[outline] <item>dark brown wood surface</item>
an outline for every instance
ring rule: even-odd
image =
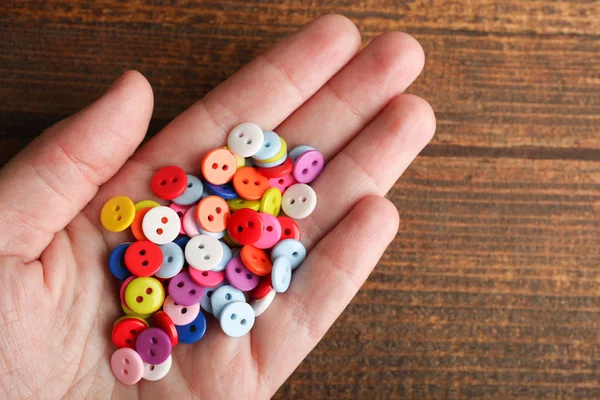
[[[5,0],[0,3],[0,163],[4,163],[46,127],[95,100],[122,71],[133,68],[145,73],[154,88],[156,108],[151,129],[152,133],[274,41],[322,13],[339,12],[351,18],[361,29],[365,42],[385,30],[404,30],[420,40],[427,54],[425,73],[409,90],[429,100],[439,117],[437,137],[388,195],[400,209],[403,223],[396,239],[365,286],[325,338],[276,395],[280,398],[394,398],[425,399],[492,398],[496,399],[599,398],[600,324],[600,2],[591,0],[465,0],[261,1],[105,0],[101,1]]]

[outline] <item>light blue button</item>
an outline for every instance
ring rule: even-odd
[[[194,176],[187,174],[188,184],[186,189],[183,194],[176,198],[171,201],[179,205],[190,205],[198,201],[202,196],[204,188],[201,180]]]
[[[280,256],[275,259],[272,270],[271,274],[273,287],[277,293],[282,293],[287,291],[290,285],[292,275],[292,271],[290,262],[285,256]]]
[[[257,160],[266,160],[275,157],[281,149],[282,144],[280,138],[275,132],[271,131],[264,131],[264,140],[262,148],[258,152],[251,157]]]
[[[263,168],[272,168],[280,165],[284,163],[286,160],[288,156],[286,153],[282,158],[276,161],[268,163],[264,163],[257,161],[255,161],[256,166]]]
[[[224,237],[226,235],[227,231],[225,230],[218,232],[212,232],[206,231],[199,226],[199,224],[198,223],[198,228],[200,233],[206,235],[211,236],[215,238],[220,239]]]
[[[301,155],[303,153],[310,150],[316,150],[312,147],[307,145],[300,145],[291,150],[288,154],[292,161],[295,163],[297,157]]]
[[[226,335],[237,338],[245,335],[250,331],[254,324],[255,320],[255,316],[253,308],[249,304],[244,301],[236,301],[228,304],[222,311],[219,320],[221,328]]]
[[[218,272],[225,270],[227,264],[231,259],[233,256],[232,251],[227,244],[221,241],[219,241],[219,242],[223,248],[223,256],[221,260],[218,265],[212,268],[211,271]]]
[[[306,249],[304,245],[299,241],[294,239],[285,239],[280,242],[273,247],[271,254],[271,259],[273,262],[279,257],[286,257],[290,262],[291,267],[292,271],[299,267],[306,257]]]
[[[203,296],[200,302],[201,307],[207,312],[212,314],[213,311],[212,306],[211,298],[213,293],[219,288],[223,286],[228,285],[228,282],[224,279],[219,285],[213,288],[205,288],[205,291]]]
[[[154,274],[158,277],[166,279],[171,278],[178,274],[183,267],[185,260],[184,253],[180,246],[173,242],[171,242],[159,246],[163,255],[163,261],[160,269]]]
[[[216,318],[219,318],[222,311],[227,304],[238,301],[245,302],[245,298],[244,293],[230,285],[224,285],[213,292],[211,298],[211,302],[213,314]]]

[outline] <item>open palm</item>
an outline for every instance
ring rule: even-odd
[[[398,230],[398,212],[383,196],[435,133],[435,120],[429,104],[416,96],[400,94],[421,72],[424,60],[422,49],[414,39],[400,32],[381,35],[359,53],[360,36],[355,26],[343,16],[331,15],[320,18],[274,46],[172,121],[164,130],[134,153],[146,133],[153,106],[152,91],[146,79],[135,71],[124,74],[103,97],[79,113],[51,127],[0,171],[0,283],[0,398],[108,397],[209,398],[266,398],[272,395],[316,344],[354,296]],[[318,206],[309,218],[299,221],[309,256],[294,276],[289,292],[277,296],[269,309],[258,318],[250,334],[237,339],[227,337],[210,317],[207,334],[197,345],[177,345],[173,351],[173,366],[166,378],[156,382],[142,381],[133,387],[120,384],[113,377],[109,362],[114,348],[109,337],[112,324],[122,314],[118,293],[119,284],[107,268],[108,253],[116,244],[131,239],[126,233],[116,234],[103,230],[99,222],[100,207],[113,195],[125,195],[136,201],[153,198],[148,181],[159,167],[175,164],[192,173],[199,171],[201,157],[210,149],[224,145],[229,129],[242,122],[253,122],[265,129],[275,129],[290,145],[309,144],[323,152],[328,164],[313,186],[318,196]]]

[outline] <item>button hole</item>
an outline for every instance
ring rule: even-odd
[[[244,319],[243,319],[240,321],[241,325],[244,325],[248,322]]]
[[[218,165],[217,163],[213,163],[212,165],[212,169],[214,169],[214,170],[218,169]]]
[[[152,288],[147,288],[145,292],[149,295],[150,294],[153,292]]]
[[[231,300],[232,299],[232,295],[229,293],[228,292],[225,296],[226,301],[227,300]]]
[[[147,260],[145,260],[142,262],[142,266],[148,266],[148,264],[149,264]]]
[[[188,294],[192,296],[194,296],[196,293],[195,289],[193,289],[189,291]]]
[[[163,234],[163,230],[162,228],[158,228],[156,231],[156,232],[158,235],[162,235]]]
[[[137,296],[136,298],[136,302],[139,303],[141,303],[143,301],[143,297],[141,296]]]
[[[182,308],[181,310],[181,314],[186,314],[187,312],[187,308]]]
[[[273,231],[273,227],[271,226],[269,226],[265,229],[269,232],[272,232]]]
[[[241,268],[235,268],[235,272],[237,273],[241,273]]]
[[[234,313],[235,314],[231,314],[230,318],[233,320],[235,320],[237,317],[238,316]]]
[[[164,186],[165,184],[166,186],[167,182],[166,180],[162,180],[160,183],[160,185]]]
[[[196,332],[196,328],[195,325],[191,325],[189,328],[190,332],[192,332],[192,333]]]
[[[161,219],[161,223],[166,224],[168,222],[168,218],[166,217],[162,217]]]
[[[206,277],[207,275],[208,277],[208,273],[209,272],[206,271],[202,272],[202,276]]]
[[[151,340],[153,344],[158,344],[158,339],[156,337],[152,337]]]
[[[222,212],[222,209],[219,207],[216,208],[216,213],[219,214]]]
[[[177,287],[181,288],[184,287],[184,282],[178,282],[177,285]]]

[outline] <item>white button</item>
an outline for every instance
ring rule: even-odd
[[[300,184],[295,184],[289,187],[284,193],[282,199],[282,208],[286,215],[295,219],[302,219],[308,217],[315,209],[317,202],[317,197],[315,192],[311,187],[306,184]]]
[[[274,262],[271,274],[273,287],[276,292],[282,293],[287,291],[290,285],[292,275],[292,271],[290,262],[287,258],[282,256],[283,257],[277,257]]]
[[[243,123],[243,124],[236,126],[230,133],[228,137],[228,148],[235,154],[244,157],[249,157],[254,155],[262,148],[264,141],[264,135],[262,130],[258,125],[251,123]]]
[[[213,314],[216,318],[220,317],[222,311],[226,305],[232,302],[245,302],[245,298],[244,293],[230,285],[224,285],[213,292],[211,298],[211,302]]]
[[[149,364],[144,362],[144,370],[143,379],[150,381],[156,381],[162,379],[168,373],[171,368],[172,364],[172,358],[170,354],[169,357],[162,363],[157,365]]]
[[[216,238],[206,235],[198,235],[189,240],[185,248],[185,257],[190,267],[200,270],[205,271],[212,269],[220,263],[223,256],[223,248],[220,243]]]
[[[256,317],[260,316],[271,304],[275,298],[276,292],[273,288],[267,295],[260,299],[253,300],[250,304],[254,311]]]
[[[164,206],[151,208],[146,214],[142,222],[142,230],[147,239],[152,242],[160,245],[172,242],[179,235],[181,228],[181,222],[179,217],[174,209]]]
[[[239,301],[228,304],[223,310],[219,318],[221,327],[225,334],[231,337],[240,337],[245,335],[250,331],[254,324],[255,320],[255,316],[254,311],[250,305],[242,301]]]

